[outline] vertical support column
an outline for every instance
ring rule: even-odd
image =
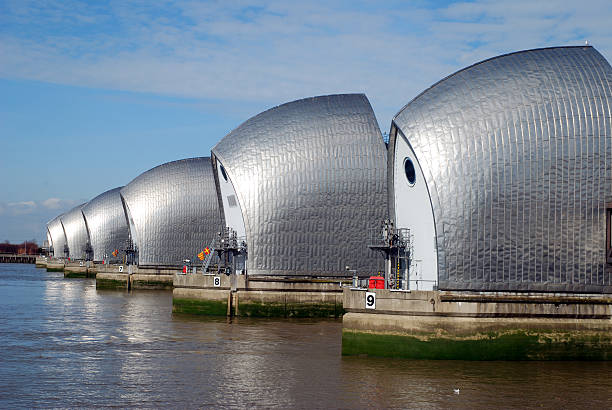
[[[236,291],[233,293],[234,297],[233,305],[234,309],[234,316],[239,316],[239,293],[240,292]]]
[[[392,262],[390,252],[387,252],[386,255],[385,273],[384,288],[387,290],[388,286],[387,284],[391,274],[392,264]]]
[[[232,291],[231,290],[228,292],[227,307],[227,312],[226,316],[229,317],[233,316],[232,315],[232,303],[233,299],[232,295]]]
[[[401,260],[400,253],[401,251],[399,247],[398,248],[397,261],[396,260],[397,265],[396,267],[395,284],[395,288],[399,290],[400,288],[400,276]],[[403,279],[402,281],[402,287],[403,285]]]
[[[408,255],[405,249],[404,251],[404,264],[403,275],[405,279],[402,288],[406,291],[410,289],[410,283],[409,285],[410,278],[409,263],[409,259],[411,255],[409,252]]]

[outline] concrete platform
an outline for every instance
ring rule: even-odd
[[[173,269],[167,268],[140,268],[136,266],[120,265],[97,265],[98,272],[96,278],[96,288],[113,289],[144,290],[171,290],[173,287],[173,274],[177,272],[178,268]]]
[[[63,272],[64,270],[64,262],[60,260],[48,260],[46,266],[46,270],[50,272]]]
[[[229,276],[224,275],[174,274],[173,312],[195,314],[264,317],[340,317],[342,313],[342,290],[339,279],[287,279],[271,277],[247,277],[243,275]],[[215,277],[218,281],[215,287]]]
[[[131,275],[130,280],[131,280],[130,289],[145,290],[173,290],[173,275],[163,274],[153,274],[135,273]]]
[[[127,273],[121,273],[99,272],[96,277],[96,289],[116,289],[129,290],[128,286],[129,276]]]
[[[97,271],[95,265],[90,261],[81,261],[77,262],[66,262],[63,269],[65,278],[95,278]]]
[[[344,355],[366,355],[423,359],[508,360],[612,360],[612,295],[524,294],[500,293],[490,294],[430,291],[396,292],[388,290],[370,290],[375,296],[375,309],[366,309],[366,290],[345,289],[343,302],[346,313],[343,318],[343,338],[342,351]]]
[[[35,266],[38,268],[46,268],[47,266],[48,258],[43,256],[37,256],[35,262]]]

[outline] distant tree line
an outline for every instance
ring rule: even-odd
[[[42,250],[39,246],[34,240],[30,241],[26,241],[22,243],[18,244],[12,244],[7,239],[4,243],[0,243],[0,253],[17,254],[23,254],[34,255],[41,254]]]

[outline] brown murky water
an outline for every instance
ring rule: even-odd
[[[499,362],[413,361],[341,356],[341,321],[278,320],[227,320],[223,318],[197,318],[171,314],[171,292],[137,292],[97,291],[93,280],[64,279],[62,274],[47,272],[29,265],[5,265],[0,265],[0,408],[47,407],[160,407],[356,408],[612,408],[612,363],[590,362]]]

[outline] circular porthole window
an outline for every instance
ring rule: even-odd
[[[221,164],[220,166],[220,170],[223,177],[226,182],[228,181],[228,178],[225,170],[223,166]]]
[[[411,159],[407,157],[406,157],[404,161],[404,166],[405,174],[409,184],[412,186],[415,184],[416,180],[416,171],[413,163]]]

